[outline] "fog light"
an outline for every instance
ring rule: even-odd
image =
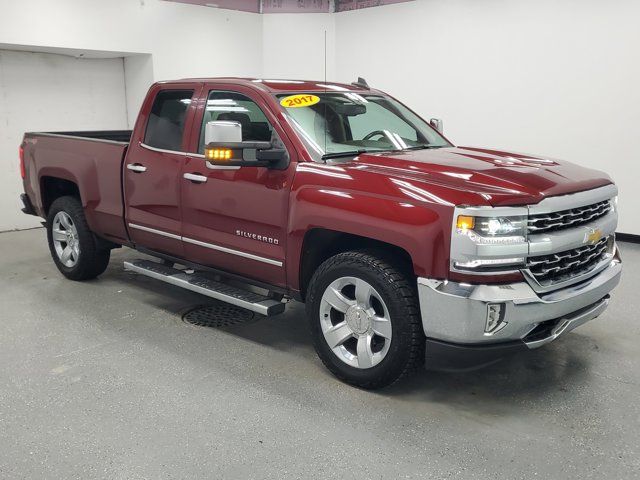
[[[505,307],[503,303],[497,304],[487,304],[487,314],[485,328],[485,334],[491,334],[495,333],[506,325],[506,322],[503,322],[504,316]]]

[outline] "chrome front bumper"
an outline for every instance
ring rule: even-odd
[[[619,283],[622,269],[620,258],[617,254],[608,266],[587,280],[569,287],[542,294],[537,294],[527,282],[496,285],[475,285],[423,278],[418,279],[419,298],[424,332],[428,339],[460,346],[489,347],[516,342],[531,348],[536,348],[552,341],[561,335],[599,316],[607,307],[610,291]],[[485,332],[489,305],[500,305],[500,323],[489,333]]]

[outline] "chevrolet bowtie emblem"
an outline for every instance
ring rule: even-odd
[[[584,243],[592,245],[598,242],[603,236],[603,232],[598,228],[590,228],[585,235],[584,239]]]

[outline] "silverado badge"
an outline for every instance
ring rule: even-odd
[[[598,228],[589,228],[585,234],[584,241],[583,243],[592,245],[598,242],[603,236],[603,231]]]

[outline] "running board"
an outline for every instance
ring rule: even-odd
[[[181,270],[148,260],[124,261],[125,270],[132,271],[212,298],[267,316],[271,316],[282,313],[285,308],[285,304],[268,297],[201,276],[196,273],[188,274]]]

